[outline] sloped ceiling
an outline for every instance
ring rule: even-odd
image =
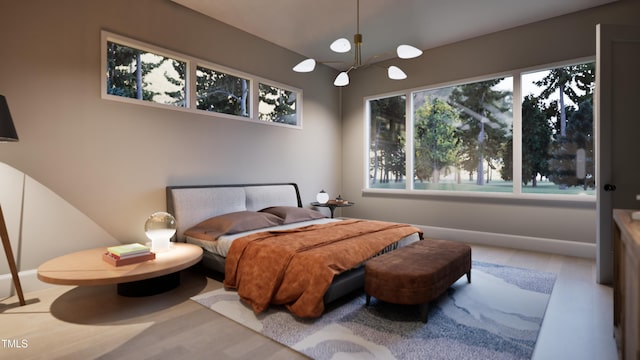
[[[574,12],[616,1],[614,0],[401,0],[359,0],[359,18],[360,32],[363,36],[362,54],[363,60],[375,55],[383,55],[375,58],[375,62],[393,57],[396,46],[402,43],[410,44],[423,50]],[[305,56],[322,61],[336,61],[353,62],[353,54],[333,54],[329,48],[330,42],[343,36],[351,40],[356,32],[357,0],[272,0],[268,1],[244,0],[171,0],[179,4]],[[327,64],[343,70],[344,64]]]

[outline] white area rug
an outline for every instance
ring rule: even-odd
[[[532,355],[547,305],[555,280],[555,274],[473,261],[472,270],[472,283],[468,284],[464,275],[441,297],[432,303],[428,323],[420,322],[418,307],[388,304],[373,299],[370,306],[366,307],[364,294],[358,293],[329,305],[321,318],[311,320],[295,318],[283,307],[273,306],[267,311],[257,315],[240,301],[235,292],[220,289],[193,297],[196,302],[268,337],[315,359],[529,359]]]

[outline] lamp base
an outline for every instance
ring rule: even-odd
[[[151,244],[151,248],[154,253],[163,252],[170,250],[171,247],[169,238],[156,238],[152,240]]]

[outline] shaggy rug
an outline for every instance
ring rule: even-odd
[[[323,316],[317,319],[300,319],[293,316],[283,307],[273,306],[266,312],[255,315],[251,309],[240,302],[235,292],[219,289],[193,297],[196,302],[270,338],[315,359],[527,359],[531,358],[555,279],[555,274],[473,261],[472,269],[472,281],[469,285],[463,275],[443,296],[432,302],[427,323],[420,322],[418,307],[389,304],[373,299],[369,307],[365,306],[365,296],[361,291],[328,305]]]

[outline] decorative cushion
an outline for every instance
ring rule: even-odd
[[[326,218],[326,216],[320,212],[309,209],[301,208],[297,207],[283,206],[273,206],[275,207],[270,207],[260,210],[260,212],[272,214],[282,219],[284,225],[285,224],[317,219]]]
[[[185,232],[185,235],[191,237],[203,240],[215,241],[220,236],[226,234],[233,234],[241,232],[280,225],[284,223],[281,218],[272,214],[264,212],[239,211],[210,218],[196,225]]]

